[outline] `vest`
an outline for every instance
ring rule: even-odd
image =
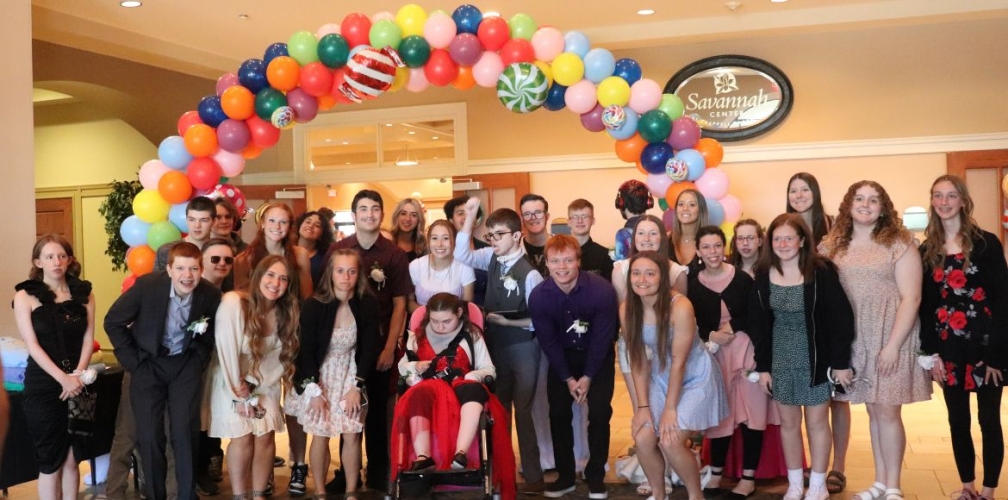
[[[533,264],[523,256],[514,263],[506,274],[517,282],[517,289],[508,291],[501,273],[502,266],[496,258],[492,258],[488,271],[488,280],[486,296],[484,306],[488,312],[507,311],[518,311],[522,317],[528,317],[525,285],[528,274],[535,270]],[[501,347],[529,341],[534,338],[534,333],[523,328],[499,325],[487,322],[485,326],[488,347],[492,352],[495,347]]]

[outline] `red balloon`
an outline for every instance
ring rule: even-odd
[[[445,49],[433,49],[428,60],[424,68],[424,73],[428,81],[435,86],[446,86],[450,84],[455,80],[459,73],[459,69],[455,62],[451,59],[449,52]]]
[[[332,87],[333,73],[322,63],[317,61],[307,64],[301,68],[299,79],[300,88],[309,95],[315,97],[320,97],[327,94]]]
[[[349,104],[354,102],[341,91],[345,83],[346,77],[346,67],[334,70],[333,74],[333,81],[329,95],[333,97],[338,104]]]
[[[121,282],[121,293],[123,294],[133,286],[138,276],[134,274],[130,274]]]
[[[264,149],[271,147],[279,141],[280,135],[280,129],[274,127],[271,123],[261,119],[257,116],[253,116],[245,121],[251,136],[251,141],[257,148]]]
[[[187,176],[192,186],[199,190],[210,190],[218,183],[222,172],[218,163],[211,158],[207,157],[194,158],[187,167]]]
[[[353,13],[346,16],[341,24],[341,34],[347,41],[351,48],[361,45],[368,45],[370,41],[370,31],[372,23],[368,16],[358,13]]]
[[[499,51],[502,61],[506,67],[514,63],[522,62],[533,63],[535,60],[535,53],[530,41],[518,38],[514,38],[506,41]]]
[[[186,132],[191,126],[203,123],[197,111],[191,110],[183,114],[179,119],[177,125],[178,135],[184,137]]]
[[[510,29],[506,21],[500,17],[489,17],[482,20],[479,25],[477,32],[477,36],[485,49],[491,51],[497,51],[507,42],[510,37]]]

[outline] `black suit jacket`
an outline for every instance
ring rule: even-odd
[[[171,280],[166,272],[162,271],[141,276],[130,289],[117,299],[106,314],[104,327],[114,347],[114,352],[121,365],[126,369],[132,371],[148,358],[157,356],[165,331],[165,323],[168,309]],[[185,331],[183,353],[195,352],[205,365],[214,351],[214,317],[221,298],[221,292],[206,280],[201,280],[193,292],[192,303],[188,320],[189,324],[202,318],[208,318],[208,328],[206,332],[194,338],[192,332]]]

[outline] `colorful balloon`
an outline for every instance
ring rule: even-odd
[[[706,168],[703,157],[700,153],[693,149],[685,149],[678,151],[675,155],[675,157],[685,162],[689,168],[689,172],[687,178],[690,181],[696,181],[702,176]]]
[[[159,194],[159,190],[144,189],[134,197],[132,204],[134,214],[143,221],[147,223],[153,223],[165,219],[170,208],[170,204]],[[181,175],[184,180],[185,175],[177,171],[166,172],[165,177],[169,174],[176,174]]]
[[[551,63],[556,56],[563,52],[564,48],[564,39],[563,35],[558,29],[551,27],[541,27],[532,35],[531,42],[537,60]]]
[[[192,159],[192,155],[186,150],[184,139],[179,136],[169,136],[162,140],[158,149],[158,156],[162,163],[173,169],[180,170],[185,168]]]
[[[624,140],[633,137],[637,132],[639,116],[636,112],[628,108],[622,108],[624,115],[624,122],[621,124],[611,128],[607,126],[607,133],[616,140]],[[605,120],[605,115],[603,117]]]
[[[298,61],[291,57],[281,56],[273,59],[267,66],[267,80],[274,89],[284,92],[290,91],[298,86],[301,68]]]
[[[389,48],[377,49],[369,47],[364,47],[353,54],[348,61],[345,81],[340,91],[353,101],[360,102],[364,99],[372,99],[386,91],[391,85],[395,77],[397,67],[402,66],[403,62],[395,51]],[[403,44],[414,37],[425,42],[420,36],[412,36],[404,39]]]
[[[456,35],[449,45],[449,53],[454,61],[461,66],[473,66],[479,59],[483,52],[483,47],[477,36],[469,33],[461,33]]]
[[[173,223],[167,220],[164,220],[153,223],[147,233],[147,243],[152,249],[159,248],[164,245],[181,239],[181,232]]]
[[[597,102],[597,90],[595,86],[592,82],[583,79],[567,88],[565,95],[565,101],[568,109],[573,112],[580,114],[588,112],[596,106]]]
[[[246,119],[254,114],[255,110],[255,95],[247,88],[240,85],[236,85],[225,90],[221,95],[220,100],[222,109],[229,119],[242,120]]]
[[[656,109],[642,113],[638,122],[638,131],[643,138],[650,143],[665,142],[669,135],[672,128],[672,121],[662,112]]]
[[[218,78],[215,89],[217,95],[222,95],[226,89],[236,85],[240,85],[240,82],[237,76],[233,73],[226,73]]]
[[[194,157],[203,157],[208,156],[218,149],[216,130],[210,126],[205,124],[200,124],[189,128],[184,135],[184,143],[187,151]]]
[[[428,42],[421,36],[410,36],[404,38],[400,44],[399,49],[399,56],[406,65],[411,68],[421,68],[426,64],[430,56],[431,48]]]
[[[371,46],[380,48],[389,47],[397,50],[402,39],[403,32],[399,25],[395,22],[391,20],[381,20],[373,23],[369,32],[369,41]]]
[[[138,246],[146,244],[147,240],[147,233],[150,228],[151,224],[144,221],[136,215],[131,215],[124,219],[120,227],[120,236],[125,243],[129,246]]]
[[[511,64],[505,68],[498,79],[497,86],[497,95],[499,100],[511,111],[518,113],[529,113],[539,108],[545,102],[549,88],[544,74],[533,64],[525,62]]]
[[[156,255],[154,251],[147,245],[131,247],[126,256],[126,263],[129,270],[134,276],[141,276],[152,272],[155,263]]]
[[[648,142],[642,138],[638,133],[629,138],[616,141],[615,146],[615,151],[618,158],[623,161],[629,163],[633,163],[639,161],[642,153]]]
[[[662,92],[661,88],[658,83],[653,80],[643,78],[631,85],[631,93],[628,105],[633,109],[640,114],[656,109],[661,102]]]
[[[581,125],[587,130],[591,132],[600,132],[606,130],[606,126],[603,122],[602,116],[605,108],[598,104],[594,108],[588,112],[580,115]]]
[[[287,100],[285,96],[281,91],[271,88],[265,88],[256,95],[255,102],[255,114],[264,120],[270,120],[274,112],[279,108],[287,105]]]
[[[468,3],[457,8],[453,12],[452,17],[459,33],[465,33],[476,34],[480,25],[483,20],[483,16],[480,10],[476,7]]]
[[[641,154],[640,161],[643,167],[651,174],[664,174],[666,165],[669,159],[672,158],[673,152],[671,146],[663,142],[650,143],[645,146]]]
[[[684,105],[680,98],[674,94],[663,94],[660,102],[658,106],[658,109],[664,112],[673,120],[677,119],[683,115],[684,111]]]
[[[508,20],[509,32],[509,36],[513,39],[522,39],[529,41],[535,33],[538,27],[532,17],[527,14],[519,13],[513,16]]]
[[[631,92],[631,88],[626,81],[619,77],[615,76],[609,76],[601,81],[598,85],[597,95],[599,103],[605,106],[626,106],[630,98]]]
[[[403,36],[423,36],[425,24],[429,16],[422,7],[416,4],[408,4],[398,9],[395,19],[396,24],[401,28]]]
[[[198,111],[192,110],[182,114],[177,123],[177,127],[178,135],[184,136],[186,131],[190,127],[194,125],[203,123],[199,116]]]
[[[616,61],[613,75],[621,78],[630,85],[632,85],[642,78],[642,70],[639,64],[636,60],[628,58],[623,58]]]
[[[434,49],[431,53],[430,57],[427,63],[424,67],[424,73],[428,81],[435,86],[446,86],[452,83],[458,75],[458,67],[449,54],[448,50],[444,49]]]
[[[579,57],[579,59],[584,57],[590,49],[590,43],[588,37],[579,31],[568,31],[564,36],[565,45],[564,52],[571,53]]]
[[[306,30],[293,33],[287,43],[288,54],[292,58],[300,65],[305,65],[319,60],[318,53],[318,42],[314,34]]]
[[[703,155],[707,168],[710,169],[719,166],[723,158],[724,151],[722,146],[716,139],[708,138],[702,138],[697,141],[697,144],[693,147]]]
[[[431,12],[424,24],[423,34],[424,38],[428,41],[432,48],[439,49],[447,48],[457,34],[457,29],[454,21],[446,14],[442,12]]]
[[[199,190],[211,190],[218,182],[222,173],[220,166],[211,158],[195,158],[187,168],[187,176],[188,180],[193,187]]]
[[[367,44],[369,40],[369,34],[372,22],[367,16],[359,13],[353,13],[346,16],[342,22],[340,33],[346,40],[350,48]]]
[[[345,65],[349,55],[350,46],[348,41],[343,35],[336,33],[324,35],[318,42],[318,53],[319,61],[329,68],[334,69],[342,68]]]
[[[583,59],[584,63],[584,78],[585,78],[597,84],[606,78],[612,76],[615,68],[615,59],[611,52],[605,49],[600,48],[590,49]]]
[[[238,77],[241,84],[254,94],[267,87],[268,83],[266,76],[266,66],[263,60],[259,59],[248,59],[241,64],[238,73]]]
[[[566,106],[565,98],[567,87],[555,82],[550,87],[548,93],[547,98],[543,105],[544,108],[551,111],[558,111],[565,108]]]
[[[222,149],[210,157],[220,166],[222,176],[229,177],[234,177],[241,174],[246,163],[244,158],[240,155],[240,151],[233,152]]]
[[[141,167],[139,173],[139,179],[143,187],[147,189],[157,189],[157,184],[163,174],[172,169],[166,165],[161,160],[153,159],[144,163]]]
[[[725,212],[725,222],[733,224],[741,218],[742,210],[740,201],[734,195],[728,194],[720,199],[719,201]]]
[[[168,221],[172,223],[179,231],[184,232],[188,231],[187,217],[186,210],[188,203],[179,203],[171,206],[168,216]],[[146,241],[146,234],[145,236],[145,243]]]
[[[477,62],[473,67],[473,76],[477,84],[482,87],[489,88],[496,87],[498,77],[500,76],[504,69],[504,65],[500,57],[497,53],[489,51],[485,51]]]
[[[479,27],[477,34],[478,38],[485,49],[489,51],[498,51],[510,38],[510,30],[506,21],[499,17],[490,17],[483,20]]]
[[[555,57],[551,65],[553,73],[554,81],[565,86],[570,86],[581,81],[584,75],[584,64],[581,58],[575,54],[567,52],[559,54]]]
[[[248,143],[250,139],[250,133],[247,126],[243,120],[229,119],[222,122],[216,129],[219,151],[236,152],[240,152]]]
[[[680,150],[695,147],[701,136],[701,130],[698,124],[691,118],[684,116],[673,121],[673,125],[671,133],[668,140],[675,150]]]
[[[506,42],[499,51],[502,60],[506,66],[511,64],[523,62],[528,63],[533,63],[535,59],[534,49],[529,41],[521,38],[512,38]]]
[[[169,204],[180,203],[188,200],[192,192],[192,187],[185,173],[175,170],[166,172],[159,180],[157,192],[162,200],[166,202],[164,206],[163,215],[154,220],[150,220],[141,214],[141,218],[149,222],[153,222],[166,218]],[[135,213],[139,213],[134,206]]]
[[[264,65],[268,66],[271,61],[277,57],[285,56],[289,56],[288,48],[286,43],[278,42],[270,45],[264,52],[263,61]]]
[[[200,118],[203,123],[212,127],[216,127],[219,123],[228,118],[221,106],[221,97],[216,95],[202,97],[197,109]]]

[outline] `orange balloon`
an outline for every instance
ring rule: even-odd
[[[704,157],[706,168],[715,168],[722,162],[724,152],[723,148],[717,140],[710,138],[701,138],[694,147]]]
[[[645,169],[640,161],[636,161],[635,164],[636,168],[645,176],[650,175],[650,173]]]
[[[226,89],[221,96],[221,106],[224,112],[229,118],[237,120],[244,120],[252,116],[255,111],[254,107],[255,97],[253,93],[245,87],[240,85],[235,85]]]
[[[463,66],[458,66],[458,74],[456,78],[452,83],[453,87],[459,90],[467,90],[473,87],[476,83],[473,76],[471,67]]]
[[[688,189],[697,189],[694,183],[690,181],[682,181],[680,182],[674,182],[668,189],[665,195],[665,200],[669,207],[674,209],[679,195],[684,191]]]
[[[184,138],[184,143],[188,152],[195,157],[204,157],[209,156],[217,151],[218,147],[218,143],[216,131],[213,127],[205,124],[198,124],[190,127],[186,132]]]
[[[172,204],[178,204],[187,201],[192,193],[192,186],[186,174],[176,170],[170,170],[163,175],[159,180],[158,185],[158,192],[165,201]]]
[[[648,143],[648,142],[641,137],[639,133],[635,133],[634,136],[628,139],[616,141],[615,146],[617,157],[623,161],[630,163],[639,162],[641,154]]]
[[[296,60],[288,56],[280,56],[274,58],[267,67],[266,75],[268,81],[272,87],[283,92],[290,91],[298,86],[300,75],[300,66]]]
[[[320,111],[326,111],[332,109],[336,104],[336,100],[332,95],[327,94],[322,96],[317,97],[318,107]]]
[[[153,271],[156,255],[155,251],[145,244],[141,246],[132,247],[129,251],[126,257],[126,261],[128,269],[133,275],[138,276],[144,275]]]
[[[250,141],[241,153],[244,159],[254,159],[260,156],[262,152],[262,148],[257,146]]]

